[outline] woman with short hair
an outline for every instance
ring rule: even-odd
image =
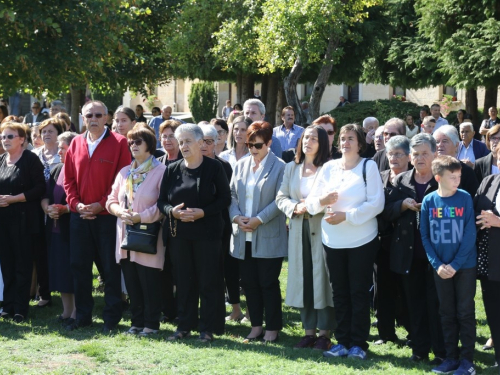
[[[43,171],[44,167],[37,156],[30,151],[23,149],[23,145],[26,141],[26,127],[20,123],[7,122],[0,126],[2,147],[7,151],[0,156],[0,236],[2,243],[0,247],[0,262],[5,286],[2,318],[13,318],[16,323],[24,322],[28,315],[32,272],[33,268],[32,238],[43,231],[40,203],[46,189]]]
[[[175,136],[179,144],[183,159],[169,165],[165,172],[161,186],[158,207],[166,218],[163,226],[165,243],[168,238],[177,290],[177,298],[179,323],[176,332],[167,339],[172,340],[184,339],[194,330],[199,330],[201,342],[211,342],[216,334],[222,334],[224,330],[224,318],[225,312],[223,282],[221,271],[221,241],[224,225],[222,212],[230,204],[230,190],[226,175],[220,162],[203,156],[201,150],[203,143],[203,133],[199,126],[192,124],[182,124],[175,130]],[[198,316],[198,303],[200,303],[200,312]]]
[[[338,343],[322,354],[328,357],[345,357],[365,359],[370,326],[370,295],[369,290],[372,283],[373,264],[379,245],[377,221],[376,216],[382,211],[384,204],[384,193],[379,173],[375,163],[360,156],[366,149],[366,141],[362,127],[354,124],[347,124],[341,128],[339,136],[339,147],[342,153],[342,158],[328,162],[323,167],[312,190],[306,200],[307,211],[314,215],[326,212],[321,222],[322,236],[333,292],[333,298],[338,325],[335,333]]]
[[[180,151],[178,142],[175,137],[175,131],[182,123],[177,120],[167,120],[160,124],[159,133],[161,142],[164,152],[165,150],[165,155],[157,159],[162,163],[167,166],[172,163],[178,160],[182,159],[182,154]]]
[[[129,146],[133,159],[131,165],[123,168],[119,173],[116,178],[106,204],[106,209],[113,215],[117,217],[116,261],[121,265],[127,291],[130,298],[131,327],[126,333],[143,336],[147,336],[158,333],[160,323],[161,307],[161,278],[160,273],[163,268],[165,252],[161,229],[159,233],[156,248],[156,254],[150,254],[129,250],[122,249],[121,245],[127,233],[126,227],[139,223],[151,224],[160,221],[163,217],[156,204],[158,199],[162,179],[166,167],[153,156],[156,144],[156,136],[152,129],[139,123],[131,130],[127,134]]]
[[[210,125],[212,125],[216,128],[218,135],[218,143],[215,152],[217,156],[223,151],[227,150],[226,143],[229,131],[229,128],[226,121],[219,119],[214,118],[210,121]]]
[[[285,163],[270,151],[273,133],[271,124],[264,121],[256,121],[247,130],[247,145],[251,155],[241,160],[236,164],[231,182],[231,204],[229,212],[233,225],[232,256],[240,260],[240,269],[241,285],[245,291],[252,328],[250,334],[246,337],[245,342],[263,339],[264,343],[272,343],[277,341],[282,327],[282,309],[279,277],[283,259],[287,254],[286,231],[284,214],[278,209],[275,199],[282,181]],[[265,310],[266,331],[263,330],[263,320]]]
[[[312,215],[308,212],[304,202],[308,195],[324,164],[329,160],[330,152],[330,146],[327,132],[320,125],[310,125],[302,134],[297,147],[297,153],[294,161],[286,165],[282,183],[276,198],[277,207],[289,218],[288,255],[288,276],[286,298],[285,302],[289,305],[299,309],[305,335],[293,348],[311,348],[324,351],[328,350],[331,344],[330,337],[330,332],[335,329],[336,324],[333,306],[332,291],[324,258],[324,251],[321,238],[315,234],[320,232],[323,214]],[[320,330],[317,338],[316,329]]]

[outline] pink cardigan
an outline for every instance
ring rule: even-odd
[[[141,217],[141,222],[146,223],[152,223],[164,218],[157,207],[157,202],[160,190],[160,186],[166,167],[162,163],[149,172],[145,180],[139,187],[135,195],[133,203],[133,211],[139,213]],[[153,255],[130,251],[130,261],[151,268],[163,269],[165,254],[165,249],[162,238],[162,229],[160,229],[157,246],[157,254]],[[114,203],[118,203],[121,208],[125,208],[125,192],[126,178],[127,174],[130,169],[130,165],[123,168],[117,175],[106,203],[106,208],[109,212],[109,206]],[[118,264],[123,259],[127,259],[127,250],[122,250],[120,246],[122,242],[125,229],[125,226],[119,217],[117,223],[116,254],[116,260]]]

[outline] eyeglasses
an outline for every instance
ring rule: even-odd
[[[383,132],[384,137],[385,136],[389,136],[392,137],[397,136],[400,134],[392,132],[391,133],[387,132]]]
[[[226,132],[226,131],[222,129],[217,131],[218,135],[222,135],[221,136],[225,134]]]
[[[39,109],[42,107],[34,106],[30,108],[34,109]]]
[[[8,135],[0,135],[0,137],[2,140],[6,140],[7,139],[11,140],[17,137],[21,137],[18,135],[14,135],[10,134]]]
[[[93,114],[89,113],[84,115],[85,118],[90,119],[94,117],[94,116],[98,119],[103,117],[103,114],[101,113],[95,113]]]
[[[250,149],[254,147],[258,150],[262,149],[262,148],[264,144],[265,143],[245,143],[246,146]]]
[[[490,138],[490,142],[498,142],[500,139],[500,137],[490,137],[489,140]]]
[[[383,135],[379,135],[374,137],[376,141],[377,140],[383,140],[384,139]]]
[[[128,144],[130,148],[133,144],[134,145],[138,146],[142,145],[143,141],[143,139],[138,139],[134,140],[130,140],[129,139]]]
[[[393,157],[397,159],[399,159],[405,156],[405,154],[401,153],[387,153],[387,157],[389,158]]]
[[[208,145],[210,146],[211,145],[214,143],[214,140],[210,139],[203,139],[203,142]]]
[[[171,140],[175,139],[175,135],[173,134],[169,134],[171,135],[163,135],[162,134],[161,139],[167,140],[165,139]]]

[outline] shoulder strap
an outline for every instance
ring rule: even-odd
[[[367,187],[366,172],[366,165],[369,159],[367,158],[366,157],[363,163],[363,166],[362,173],[365,186],[365,188]]]

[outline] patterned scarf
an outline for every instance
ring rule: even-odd
[[[128,204],[127,208],[131,209],[133,201],[134,194],[142,183],[146,178],[148,173],[153,169],[160,164],[156,158],[152,155],[144,162],[138,166],[136,160],[132,161],[130,169],[127,176],[126,185],[126,193]]]

